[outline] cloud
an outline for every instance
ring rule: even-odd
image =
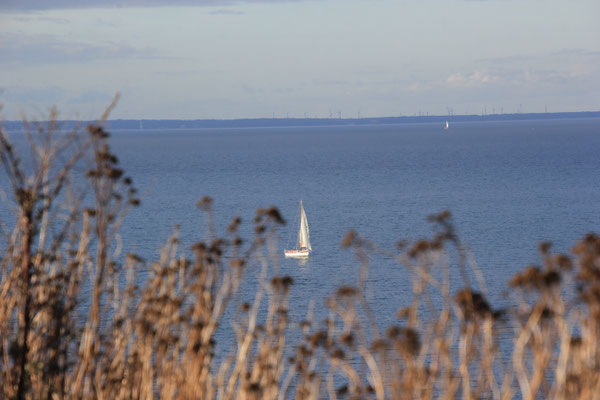
[[[67,99],[67,103],[72,104],[91,104],[96,103],[105,104],[109,104],[114,97],[114,93],[107,92],[95,90],[84,90],[82,92]]]
[[[55,17],[51,17],[39,15],[28,15],[26,16],[22,15],[20,16],[14,17],[14,20],[18,22],[45,22],[59,24],[63,25],[73,22],[66,18]],[[0,6],[0,10],[3,8]]]
[[[64,98],[66,93],[64,89],[57,86],[34,87],[16,86],[2,88],[1,98],[7,102],[20,103],[31,103],[52,104],[60,101]]]
[[[578,48],[566,48],[554,52],[543,54],[531,54],[527,55],[521,54],[500,57],[484,58],[476,59],[473,61],[487,65],[528,65],[537,63],[550,64],[555,64],[558,62],[563,62],[566,60],[571,60],[575,57],[585,60],[600,57],[600,51],[596,51]]]
[[[215,15],[244,15],[245,13],[241,11],[236,10],[224,9],[219,9],[217,10],[212,11],[208,14]]]
[[[313,83],[318,86],[348,86],[352,83],[350,81],[346,80],[335,79],[331,80],[321,79],[315,79],[317,80],[313,80]]]
[[[53,35],[35,35],[31,36],[17,35],[4,35],[0,41],[0,52],[3,56],[0,60],[0,65],[43,63],[83,63],[102,59],[106,60],[136,57],[151,57],[156,55],[151,49],[138,49],[134,47],[117,43],[90,44],[82,42],[62,40]]]
[[[564,88],[569,85],[583,85],[596,79],[600,72],[599,63],[600,52],[577,48],[567,48],[555,52],[526,55],[514,55],[474,60],[477,65],[472,69],[465,69],[448,74],[443,82],[445,87],[470,89],[492,87],[490,86],[518,89],[539,89],[551,87]]]
[[[57,9],[75,9],[98,8],[129,8],[152,7],[169,7],[178,6],[197,7],[216,6],[221,7],[246,3],[284,3],[304,1],[307,0],[51,0],[4,0],[0,2],[0,11],[35,11]]]
[[[559,84],[564,83],[569,75],[556,70],[512,69],[504,68],[506,69],[498,69],[492,72],[485,69],[465,72],[456,72],[451,74],[445,79],[444,86],[454,89],[470,89],[487,88],[493,86],[513,86],[534,85],[542,83],[550,83]]]
[[[45,118],[50,105],[56,105],[65,119],[80,118],[82,114],[87,118],[96,118],[111,101],[114,97],[114,93],[104,88],[93,87],[89,88],[66,89],[55,85],[48,85],[37,87],[25,85],[13,85],[0,88],[0,104],[4,106],[5,115],[10,119],[20,119],[22,113],[32,118]]]
[[[454,73],[447,77],[445,82],[447,86],[454,87],[469,87],[467,88],[479,87],[500,82],[501,78],[498,76],[493,75],[486,71],[482,70],[478,70],[468,73],[462,73],[460,72]]]

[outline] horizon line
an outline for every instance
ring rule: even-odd
[[[296,117],[292,116],[254,117],[210,118],[114,118],[106,119],[105,122],[116,121],[179,121],[192,122],[213,121],[218,122],[253,121],[316,121],[364,121],[402,119],[431,119],[438,120],[463,119],[467,118],[474,119],[484,119],[508,117],[515,117],[520,118],[538,116],[542,117],[565,116],[580,114],[589,114],[600,117],[600,108],[599,110],[577,111],[535,112],[524,112],[481,114],[467,114],[437,115],[422,114],[387,116],[359,117],[314,117],[306,116]],[[4,123],[29,122],[48,122],[49,120],[0,119],[0,125]],[[60,119],[56,122],[94,122],[100,120],[76,119]]]

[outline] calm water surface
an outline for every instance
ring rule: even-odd
[[[205,194],[214,198],[217,225],[222,233],[232,217],[238,215],[245,221],[247,236],[251,231],[251,220],[257,207],[276,205],[290,223],[280,230],[281,253],[286,244],[293,245],[297,228],[293,222],[302,198],[308,216],[314,253],[308,260],[281,259],[282,273],[290,275],[295,279],[291,308],[304,311],[310,298],[316,299],[318,308],[337,285],[356,283],[358,265],[350,251],[340,249],[340,242],[349,228],[389,249],[401,238],[415,239],[428,236],[432,231],[425,217],[446,209],[451,210],[458,233],[472,251],[475,261],[485,275],[492,298],[499,298],[510,276],[527,264],[541,262],[536,248],[540,240],[552,241],[556,250],[567,251],[576,240],[589,231],[600,232],[600,119],[579,120],[455,123],[446,132],[439,124],[306,128],[235,129],[174,131],[115,131],[111,141],[127,172],[145,195],[141,206],[130,215],[123,233],[129,247],[147,258],[153,258],[176,224],[180,224],[182,241],[187,245],[204,238],[205,219],[194,204]],[[407,305],[412,292],[407,271],[384,256],[372,256],[369,277],[371,304],[385,326],[392,321],[397,308]]]
[[[556,250],[567,251],[579,237],[590,231],[600,232],[600,119],[455,123],[446,131],[438,124],[410,124],[379,126],[153,131],[114,131],[112,145],[124,168],[144,195],[141,207],[131,212],[122,230],[125,248],[152,260],[177,223],[181,225],[181,241],[186,246],[204,238],[206,220],[194,204],[204,195],[214,198],[217,227],[222,234],[233,216],[242,216],[246,238],[251,234],[251,222],[256,208],[275,204],[289,222],[280,232],[280,249],[294,244],[297,227],[293,222],[302,198],[308,216],[314,253],[307,261],[280,258],[282,273],[294,277],[291,305],[296,320],[301,319],[311,298],[316,300],[317,310],[322,309],[324,298],[340,285],[356,283],[359,267],[351,252],[340,248],[341,239],[350,228],[386,248],[392,248],[399,239],[427,237],[433,232],[425,217],[446,209],[451,210],[458,233],[471,250],[478,266],[483,272],[493,299],[500,299],[509,277],[527,264],[541,262],[536,248],[540,240],[553,241]],[[370,303],[383,326],[392,322],[397,309],[408,304],[412,294],[408,272],[387,257],[375,255],[371,259],[369,278]]]

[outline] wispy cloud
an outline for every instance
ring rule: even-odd
[[[476,71],[465,73],[460,72],[454,73],[447,77],[445,82],[447,86],[454,87],[466,87],[470,88],[475,87],[479,87],[500,82],[501,78],[492,74],[487,71],[481,70],[476,70]]]
[[[3,88],[1,95],[2,99],[8,102],[19,103],[32,103],[53,104],[63,99],[66,93],[64,89],[57,86],[34,87],[20,86],[11,86]]]
[[[73,22],[67,18],[55,17],[51,17],[40,15],[34,15],[28,14],[30,15],[22,15],[14,17],[14,21],[19,22],[43,22],[59,24],[67,24]],[[0,10],[3,8],[0,4]]]
[[[600,52],[577,48],[567,48],[558,51],[526,55],[521,54],[475,60],[476,67],[453,72],[447,75],[443,83],[445,87],[471,89],[489,87],[493,86],[506,88],[511,87],[516,89],[521,88],[564,87],[568,85],[584,85],[584,83],[594,79],[600,71],[598,67]]]
[[[568,86],[581,86],[586,82],[593,77],[593,73],[586,68],[575,66],[563,69],[508,68],[500,69],[491,71],[486,69],[464,72],[456,72],[449,75],[441,85],[449,89],[465,89],[467,90],[500,88],[507,89],[512,88],[516,90],[526,89],[539,90],[552,87],[557,88],[564,88]]]
[[[352,83],[351,82],[347,80],[333,79],[329,80],[325,79],[317,79],[313,80],[313,83],[318,86],[348,86]]]
[[[219,9],[217,10],[212,11],[208,14],[215,15],[244,15],[245,13],[241,11],[237,10],[227,9]]]
[[[583,59],[595,58],[600,57],[600,51],[591,50],[579,48],[566,48],[554,52],[543,54],[519,54],[500,57],[496,57],[475,59],[474,62],[481,63],[488,65],[507,65],[511,64],[518,65],[526,65],[536,63],[556,64],[557,61],[571,60],[575,57],[579,57]]]
[[[0,59],[0,65],[15,64],[48,63],[83,63],[102,59],[106,60],[136,57],[151,57],[156,56],[151,48],[141,49],[118,43],[91,44],[82,42],[62,40],[54,35],[34,35],[30,36],[20,35],[4,35],[0,41],[0,53],[4,55]]]
[[[72,104],[85,104],[102,103],[109,104],[111,100],[114,96],[114,93],[104,91],[89,89],[69,97],[67,100],[67,103]]]
[[[6,111],[12,114],[12,118],[18,119],[21,112],[23,112],[29,117],[36,118],[40,117],[43,118],[49,106],[54,105],[58,106],[62,111],[68,113],[63,115],[66,119],[77,117],[78,113],[90,109],[91,112],[95,112],[109,104],[115,93],[103,88],[86,88],[70,90],[54,85],[49,85],[38,87],[23,85],[12,85],[14,86],[3,87],[0,91],[0,104],[4,105]],[[88,117],[95,117],[95,115],[89,114],[84,114]]]
[[[566,48],[568,49],[563,49],[554,53],[552,53],[552,55],[557,56],[572,56],[595,57],[600,57],[600,51],[592,51],[584,49],[576,48]]]

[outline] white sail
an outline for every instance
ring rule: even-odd
[[[309,229],[306,215],[301,200],[300,209],[300,227],[298,237],[298,247],[301,249],[306,248],[310,251],[312,250],[311,246],[310,241]]]
[[[300,201],[300,226],[296,243],[296,248],[289,250],[284,250],[285,257],[298,258],[304,258],[308,257],[312,249],[310,241],[309,229],[306,214],[303,207],[302,201]]]

